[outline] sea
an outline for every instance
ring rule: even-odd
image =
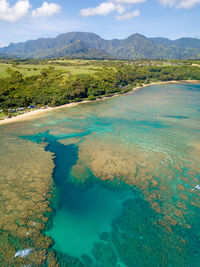
[[[31,249],[30,253],[45,252],[39,266],[49,266],[49,255],[53,255],[60,266],[107,267],[158,267],[162,266],[175,267],[200,267],[200,84],[178,83],[149,86],[128,94],[89,103],[83,103],[73,107],[54,110],[32,119],[0,126],[0,184],[2,193],[0,197],[0,225],[1,229],[0,248],[1,266],[17,266],[25,262],[31,266],[38,266],[31,255],[15,258],[16,252],[25,249]]]

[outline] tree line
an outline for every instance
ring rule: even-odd
[[[7,70],[9,77],[0,79],[0,109],[5,111],[12,108],[24,107],[25,108],[30,105],[43,106],[57,106],[76,101],[80,101],[87,98],[91,100],[101,96],[109,96],[115,93],[124,93],[130,91],[135,86],[152,82],[161,81],[169,81],[174,80],[178,81],[183,80],[200,80],[200,68],[197,66],[166,66],[162,67],[156,66],[133,66],[123,62],[120,62],[113,64],[113,68],[109,68],[105,67],[94,74],[83,74],[64,76],[61,71],[56,70],[52,67],[42,69],[39,75],[34,75],[30,77],[23,76],[19,71],[15,71],[9,68]]]

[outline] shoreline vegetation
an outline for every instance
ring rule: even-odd
[[[22,120],[26,120],[40,115],[45,112],[60,108],[71,107],[80,103],[85,103],[97,100],[97,101],[132,92],[144,87],[157,84],[181,82],[191,82],[200,81],[200,60],[186,60],[111,60],[71,60],[63,58],[64,59],[44,60],[31,60],[33,59],[19,60],[9,59],[0,60],[0,125]]]
[[[10,124],[15,122],[29,120],[39,116],[41,116],[45,113],[51,111],[64,108],[68,108],[73,107],[80,104],[89,103],[103,100],[111,98],[118,96],[132,93],[136,91],[145,87],[147,87],[155,85],[171,84],[186,83],[196,84],[200,83],[200,80],[184,80],[178,81],[172,80],[174,81],[162,81],[154,82],[147,84],[142,84],[133,88],[129,91],[121,94],[117,93],[114,94],[109,96],[105,96],[99,97],[93,100],[81,100],[78,102],[73,102],[59,106],[55,107],[47,107],[37,108],[31,111],[26,111],[25,113],[14,116],[10,118],[4,118],[0,120],[0,125]]]

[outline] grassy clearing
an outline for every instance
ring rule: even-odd
[[[74,65],[84,65],[88,64],[91,65],[95,64],[96,60],[92,60],[76,59],[59,59],[55,60],[49,60],[49,63],[54,63]]]
[[[62,75],[79,74],[92,74],[100,69],[101,69],[101,67],[90,64],[93,63],[90,61],[76,60],[71,60],[67,61],[62,60],[58,62],[60,63],[60,65],[44,64],[38,65],[26,64],[14,65],[10,64],[0,63],[0,78],[4,78],[9,77],[9,74],[6,72],[7,68],[10,68],[21,73],[25,76],[28,77],[26,76],[38,75],[42,69],[47,68],[51,66],[53,66],[55,70],[59,70],[64,74]],[[68,64],[70,65],[66,66],[61,65],[63,63],[70,63]],[[52,64],[52,61],[48,62]],[[57,62],[59,61],[54,61]]]
[[[21,72],[22,74],[26,76],[30,76],[35,74],[39,74],[41,69],[43,68],[41,67],[40,69],[38,68],[34,65],[30,66],[26,65],[23,65],[15,66],[11,64],[0,63],[0,78],[4,78],[9,77],[9,75],[6,70],[8,69],[6,68],[11,68],[13,70]],[[36,68],[37,70],[34,69]]]
[[[13,66],[10,64],[6,64],[0,63],[0,78],[4,78],[9,77],[9,75],[6,71],[7,68]]]

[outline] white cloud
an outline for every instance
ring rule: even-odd
[[[119,4],[117,4],[115,10],[120,14],[124,13],[126,9],[125,8],[123,5]]]
[[[127,5],[129,9],[132,5],[141,3],[147,1],[145,0],[108,0],[107,2],[103,2],[97,6],[95,7],[91,7],[84,9],[81,10],[80,13],[83,17],[87,17],[97,15],[102,15],[104,16],[109,14],[112,12],[116,11],[117,13],[121,15],[121,14],[125,13],[127,7]],[[132,17],[136,15],[135,10],[134,12],[128,13],[127,12],[126,16],[130,16]],[[117,20],[118,18],[123,16],[116,16]]]
[[[109,0],[105,1],[95,7],[91,7],[83,9],[80,12],[81,16],[86,17],[98,15],[102,15],[105,16],[113,12],[117,12],[119,14],[114,17],[118,20],[123,20],[132,18],[136,16],[139,16],[139,10],[138,10],[131,12],[126,12],[134,5],[140,4],[147,1],[148,0]],[[189,9],[193,7],[197,4],[200,4],[200,0],[158,0],[162,5],[172,7],[184,9]]]
[[[94,15],[106,15],[116,10],[116,5],[112,2],[104,2],[102,3],[98,6],[93,8],[89,7],[91,8],[82,9],[80,12],[83,17],[93,16]]]
[[[176,0],[159,0],[160,3],[165,6],[170,6],[171,7],[175,6],[176,2]]]
[[[200,0],[159,0],[159,2],[165,6],[176,7],[174,8],[183,9],[188,9],[193,8],[196,4],[200,4]]]
[[[25,16],[28,12],[31,6],[28,0],[21,0],[17,1],[15,5],[11,6],[9,2],[6,0],[0,0],[0,20],[8,21],[9,22],[14,22]]]
[[[177,8],[188,9],[193,8],[196,4],[200,4],[200,0],[184,0],[180,2],[177,6]]]
[[[126,13],[122,15],[117,15],[114,17],[118,20],[126,20],[130,19],[134,17],[136,17],[140,15],[140,11],[139,10],[135,10],[135,11],[128,13]]]
[[[8,46],[8,43],[0,43],[0,48],[3,47]]]
[[[32,11],[32,17],[36,17],[51,16],[60,12],[61,7],[58,5],[54,3],[51,3],[43,2],[42,6]]]
[[[137,4],[147,1],[145,0],[113,0],[113,2],[120,4]]]

